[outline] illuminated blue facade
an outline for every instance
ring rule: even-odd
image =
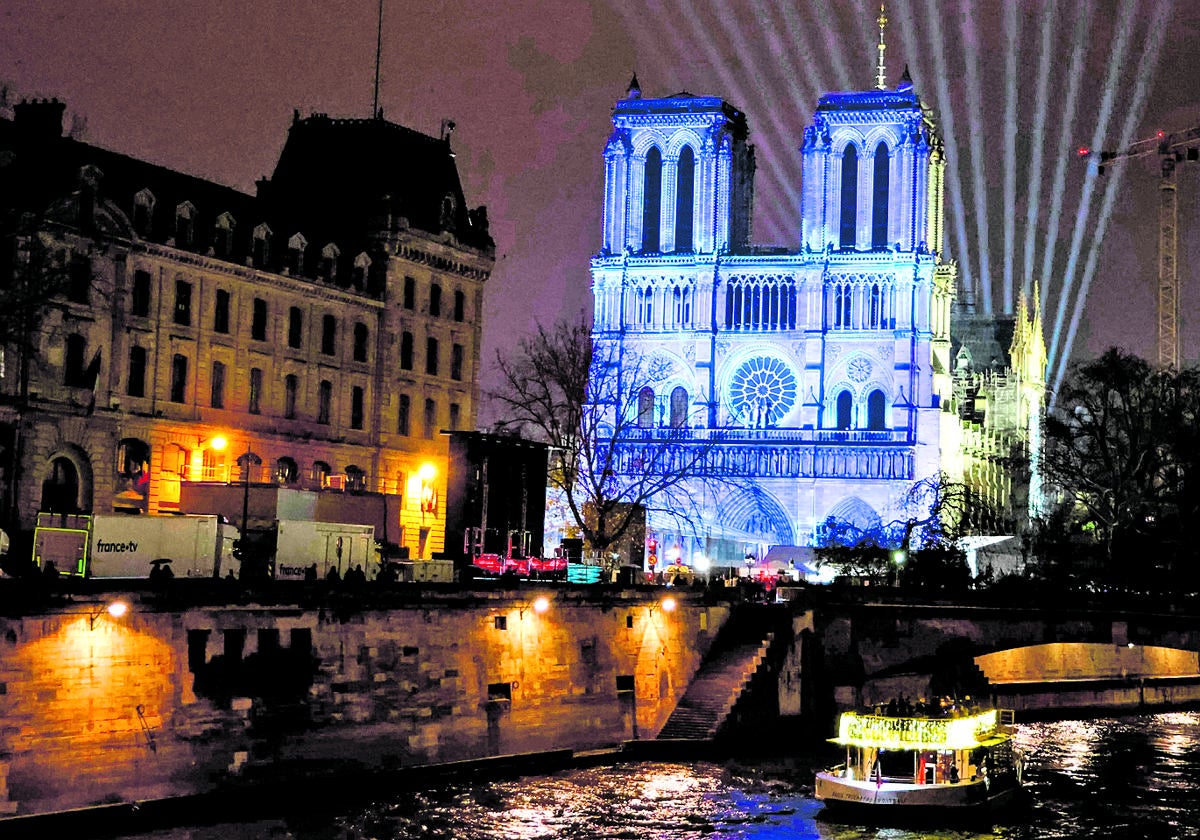
[[[712,447],[707,461],[714,471],[740,480],[743,489],[710,494],[703,523],[690,536],[742,550],[813,543],[823,522],[831,516],[867,527],[901,517],[901,499],[913,483],[940,471],[941,415],[950,392],[950,314],[956,286],[956,267],[943,259],[943,148],[934,123],[906,76],[897,89],[824,95],[804,136],[799,251],[755,247],[750,240],[755,160],[745,115],[721,99],[684,94],[658,99],[643,98],[635,82],[613,111],[613,132],[606,146],[603,245],[591,261],[595,344],[626,359],[654,360],[654,383],[622,382],[641,393],[636,434],[645,443]],[[652,522],[662,533],[674,526]]]

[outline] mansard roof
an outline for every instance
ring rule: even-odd
[[[301,119],[297,112],[272,177],[259,182],[259,195],[279,213],[313,227],[317,239],[336,239],[350,231],[360,230],[382,222],[394,230],[406,220],[408,226],[433,234],[450,233],[463,245],[489,251],[494,246],[487,229],[485,212],[468,210],[447,131],[439,139],[380,118],[336,119],[320,113]]]
[[[352,282],[354,261],[363,251],[378,252],[378,233],[407,226],[435,235],[449,234],[448,244],[476,249],[490,255],[493,245],[487,229],[485,209],[468,210],[448,143],[382,120],[331,120],[325,117],[296,120],[272,180],[260,182],[257,196],[62,135],[63,103],[53,100],[19,103],[13,119],[0,118],[0,210],[26,211],[56,222],[111,236],[167,244],[200,254],[210,254],[216,243],[218,219],[226,214],[233,220],[232,238],[221,258],[242,265],[253,252],[255,230],[271,231],[266,269],[279,270],[290,263],[292,272],[312,276],[320,254],[331,242],[336,244],[341,263],[337,272],[339,286]],[[176,244],[176,208],[190,205],[191,242]],[[154,200],[147,224],[134,227],[139,193]],[[298,233],[307,245],[300,270],[290,258],[288,245]]]

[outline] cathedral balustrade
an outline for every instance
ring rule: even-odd
[[[713,442],[699,454],[688,446],[666,443],[631,443],[618,447],[617,461],[621,473],[638,475],[657,470],[672,472],[683,470],[696,477],[747,478],[827,478],[913,480],[915,476],[915,456],[913,446],[844,446],[816,443],[780,446]]]
[[[623,436],[630,441],[651,441],[744,442],[876,444],[905,444],[911,442],[911,436],[908,430],[881,430],[851,429],[847,430],[763,428],[746,429],[734,428],[718,429],[696,428],[635,428],[623,430]]]

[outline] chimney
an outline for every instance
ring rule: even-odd
[[[23,100],[14,106],[15,128],[20,136],[30,141],[42,141],[61,138],[65,104],[56,99]]]

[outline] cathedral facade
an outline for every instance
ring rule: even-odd
[[[944,256],[944,148],[933,117],[906,74],[897,88],[823,95],[803,138],[799,249],[761,248],[750,241],[755,161],[746,116],[726,101],[683,93],[663,98],[644,98],[636,80],[613,110],[613,131],[606,146],[602,247],[590,262],[594,297],[593,338],[597,352],[624,360],[613,375],[623,377],[640,444],[703,449],[704,517],[685,528],[651,516],[651,531],[662,544],[729,558],[779,545],[816,545],[831,519],[869,530],[914,515],[904,500],[915,483],[945,473],[953,480],[987,482],[1011,509],[1013,445],[1028,455],[1029,429],[1040,415],[1041,370],[1032,383],[1008,375],[967,377],[971,347],[954,340],[952,318],[959,310],[956,266]],[[1006,413],[1004,441],[993,446],[982,408],[999,381],[1027,405]],[[1018,332],[1027,346],[1041,342],[1023,308]],[[1005,471],[1003,477],[979,468],[979,461]],[[963,368],[956,396],[955,358]],[[980,399],[964,397],[972,382]],[[638,380],[632,369],[655,372]]]

